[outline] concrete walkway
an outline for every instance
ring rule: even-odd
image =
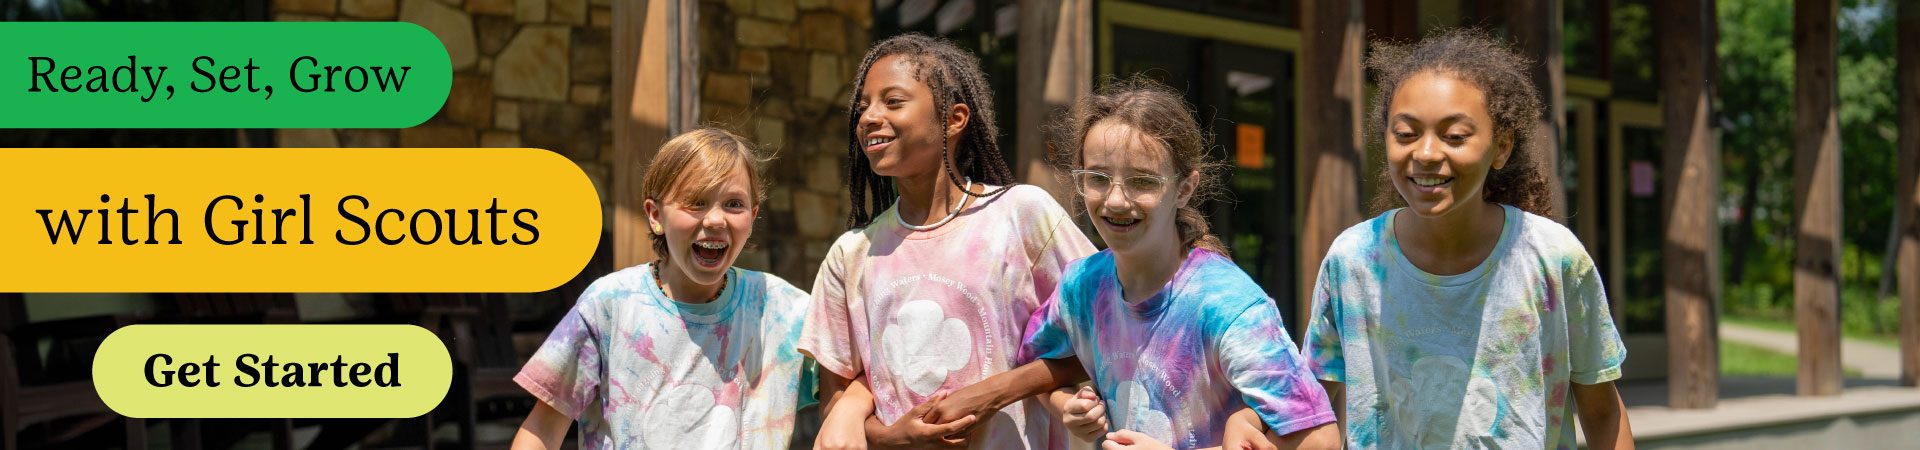
[[[1913,448],[1905,443],[1920,441],[1920,389],[1898,386],[1898,350],[1888,345],[1857,340],[1842,339],[1842,366],[1860,371],[1861,377],[1845,379],[1845,391],[1835,396],[1797,396],[1794,377],[1722,376],[1718,382],[1718,405],[1711,409],[1680,410],[1667,407],[1669,385],[1665,379],[1621,382],[1618,386],[1639,448],[1658,450],[1677,448],[1693,450],[1758,450],[1820,448]],[[1794,333],[1723,323],[1719,327],[1719,338],[1788,355],[1798,354],[1797,337]],[[1584,433],[1577,438],[1584,443]]]
[[[1900,375],[1900,356],[1898,348],[1875,342],[1843,338],[1841,351],[1842,367],[1860,371],[1861,376],[1871,379],[1898,379]],[[1759,347],[1791,356],[1798,353],[1798,336],[1792,333],[1721,322],[1718,335],[1725,340]]]
[[[1793,377],[1722,376],[1719,381],[1717,407],[1710,409],[1669,409],[1667,380],[1643,380],[1622,382],[1617,386],[1628,408],[1628,417],[1639,448],[1652,450],[1678,448],[1693,450],[1756,450],[1826,448],[1905,448],[1892,443],[1920,441],[1920,389],[1898,386],[1896,379],[1846,379],[1843,393],[1832,396],[1795,396],[1796,383]],[[1575,435],[1584,444],[1584,434]]]

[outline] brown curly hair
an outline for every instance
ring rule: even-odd
[[[1109,80],[1102,89],[1077,103],[1070,114],[1051,127],[1056,135],[1053,156],[1059,173],[1064,175],[1083,166],[1083,147],[1088,134],[1096,124],[1109,121],[1126,126],[1157,143],[1168,152],[1176,174],[1183,178],[1192,172],[1196,188],[1192,198],[1179,208],[1175,221],[1182,244],[1186,249],[1201,248],[1228,256],[1229,250],[1218,237],[1210,233],[1208,220],[1195,206],[1217,194],[1220,188],[1219,173],[1224,166],[1209,153],[1211,137],[1197,124],[1195,111],[1176,90],[1144,76],[1137,75],[1124,80]],[[1073,201],[1077,212],[1084,214],[1084,199],[1075,194]]]
[[[1365,64],[1377,74],[1379,88],[1371,100],[1371,112],[1366,121],[1369,140],[1383,144],[1388,120],[1388,105],[1400,84],[1414,75],[1430,71],[1445,74],[1480,89],[1485,95],[1487,109],[1493,120],[1492,131],[1497,136],[1511,139],[1512,152],[1503,168],[1492,170],[1484,185],[1486,201],[1510,205],[1539,216],[1554,218],[1551,184],[1538,161],[1547,154],[1542,151],[1544,138],[1533,125],[1543,114],[1543,103],[1528,70],[1535,62],[1515,52],[1504,43],[1483,30],[1464,28],[1439,32],[1413,44],[1376,42]],[[1392,169],[1380,160],[1376,193],[1371,203],[1376,214],[1406,204],[1391,183]]]

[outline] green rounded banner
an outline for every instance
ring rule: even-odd
[[[36,22],[0,24],[0,76],[0,128],[406,128],[430,119],[446,101],[451,83],[450,59],[444,45],[425,28],[405,22]]]

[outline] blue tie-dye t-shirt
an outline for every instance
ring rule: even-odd
[[[1505,205],[1504,226],[1494,250],[1480,265],[1464,273],[1446,276],[1424,273],[1405,258],[1394,235],[1394,210],[1344,231],[1335,241],[1322,265],[1314,292],[1314,312],[1305,342],[1315,373],[1323,380],[1345,383],[1348,448],[1508,448],[1569,449],[1575,447],[1571,383],[1595,384],[1618,379],[1625,352],[1611,319],[1599,275],[1581,243],[1567,228],[1550,220]]]
[[[644,264],[603,276],[588,288],[514,380],[542,401],[577,421],[581,449],[785,449],[794,430],[796,411],[813,388],[802,384],[807,359],[794,348],[810,303],[807,293],[770,274],[735,268],[727,270],[727,283],[714,301],[698,304],[676,302],[661,292],[652,272],[655,264]]]
[[[1129,305],[1120,292],[1112,250],[1099,252],[1069,266],[1056,299],[1033,317],[1023,351],[1023,360],[1079,356],[1105,405],[1111,429],[1139,431],[1178,449],[1220,446],[1227,418],[1243,407],[1251,407],[1278,434],[1287,434],[1336,421],[1327,396],[1297,352],[1272,301],[1256,283],[1224,255],[1196,248],[1189,254],[1167,286],[1151,297]]]

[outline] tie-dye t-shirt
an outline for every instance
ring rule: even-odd
[[[1322,265],[1314,292],[1315,308],[1304,344],[1320,379],[1344,383],[1349,448],[1575,448],[1571,383],[1595,384],[1618,379],[1625,352],[1610,316],[1600,277],[1580,241],[1561,224],[1505,205],[1503,230],[1493,251],[1481,264],[1464,273],[1447,276],[1429,274],[1415,267],[1403,254],[1393,232],[1395,210],[1348,229],[1336,239]]]
[[[1052,294],[1068,262],[1094,252],[1092,246],[1050,194],[1034,186],[1018,185],[990,198],[976,199],[952,222],[930,231],[913,231],[899,225],[896,206],[880,213],[869,226],[846,233],[829,249],[813,288],[814,305],[798,349],[816,358],[821,369],[850,379],[865,373],[875,398],[875,415],[888,425],[937,393],[951,392],[1014,368],[1026,323]],[[1028,399],[1009,406],[990,418],[982,417],[986,430],[972,441],[974,449],[1062,448],[1067,434],[1036,400]]]
[[[592,449],[788,449],[800,393],[812,393],[812,386],[800,386],[807,359],[794,349],[809,304],[807,294],[774,275],[736,268],[728,269],[727,283],[716,300],[702,304],[681,303],[664,296],[655,281],[650,263],[603,276],[589,287],[514,380],[527,391],[578,422],[581,448]]]
[[[1336,421],[1327,396],[1296,350],[1274,304],[1257,284],[1226,256],[1197,248],[1189,254],[1167,286],[1153,296],[1130,305],[1123,298],[1112,251],[1103,251],[1071,265],[1056,301],[1033,318],[1024,352],[1030,358],[1061,358],[1079,355],[1105,405],[1111,430],[1127,429],[1141,432],[1174,447],[1184,449],[1220,446],[1227,418],[1242,407],[1252,408],[1277,434],[1283,435]]]

